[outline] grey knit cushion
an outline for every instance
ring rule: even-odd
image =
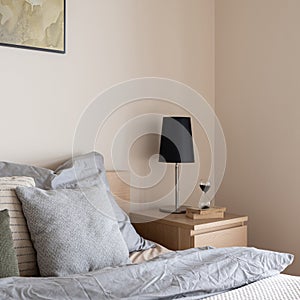
[[[27,220],[28,226],[34,246],[37,252],[37,259],[40,272],[42,276],[63,276],[71,274],[85,273],[91,271],[100,269],[109,266],[115,266],[129,263],[128,250],[121,234],[110,203],[104,184],[99,184],[101,185],[88,188],[78,189],[64,189],[44,191],[38,188],[18,187],[16,192],[22,204],[24,214]]]
[[[48,181],[52,189],[67,188],[83,188],[92,186],[99,183],[101,181],[103,181],[106,187],[108,195],[114,211],[114,213],[118,222],[120,230],[127,245],[129,252],[145,250],[156,246],[154,243],[145,239],[138,234],[131,223],[128,215],[120,208],[110,190],[106,175],[103,156],[95,151],[90,153],[74,157],[67,161],[55,170],[55,175],[50,179]]]
[[[0,212],[0,278],[7,277],[15,276],[19,276],[18,262],[17,259],[13,244],[12,234],[10,230],[10,220],[8,211],[7,209]]]

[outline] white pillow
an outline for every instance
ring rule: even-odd
[[[115,218],[112,207],[108,198],[105,187],[103,184],[89,188],[73,189],[43,190],[38,188],[30,187],[18,187],[16,191],[19,198],[22,203],[24,215],[26,217],[34,246],[37,252],[37,259],[40,272],[42,276],[63,276],[74,274],[85,273],[110,266],[115,266],[130,263],[128,249],[119,229],[118,224]]]
[[[16,186],[30,187],[34,187],[35,183],[33,178],[20,176],[15,176],[13,177],[0,177],[0,210],[8,209],[10,217],[10,228],[12,232],[13,243],[17,257],[19,270],[21,276],[36,276],[39,274],[37,266],[36,257],[36,253],[33,247],[30,237],[25,218],[23,214],[21,204],[16,195],[15,190]]]

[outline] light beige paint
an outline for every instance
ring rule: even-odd
[[[53,167],[71,155],[73,136],[81,114],[89,103],[103,90],[122,81],[134,78],[149,76],[170,78],[185,83],[199,92],[214,106],[214,1],[208,0],[128,0],[124,1],[112,0],[91,0],[87,3],[77,0],[67,1],[67,35],[66,55],[61,55],[41,52],[0,47],[0,74],[1,92],[0,101],[1,107],[0,130],[2,141],[0,149],[0,159],[5,160]],[[176,106],[145,102],[141,105],[132,105],[115,113],[108,122],[109,126],[108,135],[113,135],[128,119],[144,113],[187,114]],[[131,155],[138,172],[142,174],[148,166],[148,160],[158,149],[157,137],[150,136],[137,141]],[[202,176],[207,177],[209,166],[209,150],[201,128],[195,123],[196,143],[203,144],[203,157]],[[111,169],[110,142],[97,139],[96,150],[105,154],[107,168]],[[143,190],[133,194],[136,201],[147,201],[151,198],[150,193]],[[173,170],[171,167],[165,184],[169,187],[173,186]],[[192,198],[197,201],[200,195],[197,188]],[[127,159],[120,150],[119,158]],[[159,195],[160,191],[157,186],[154,193]],[[93,150],[82,147],[82,152]]]
[[[299,198],[300,144],[300,103],[299,99],[300,77],[300,41],[299,36],[300,20],[299,16],[300,0],[216,0],[216,111],[223,125],[228,147],[228,160],[225,178],[217,197],[218,204],[227,206],[230,211],[249,215],[249,244],[257,247],[290,252],[296,255],[295,263],[288,269],[289,273],[300,275],[300,240],[299,236],[300,220],[299,216],[300,206]]]

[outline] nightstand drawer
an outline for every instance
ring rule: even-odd
[[[247,246],[247,226],[238,226],[240,227],[230,228],[228,229],[211,232],[195,235],[193,239],[193,247],[201,247],[205,246],[222,247],[243,246]]]
[[[162,225],[156,222],[149,222],[142,224],[143,223],[138,223],[134,224],[134,226],[136,230],[139,234],[145,238],[157,243],[158,243],[166,247],[171,250],[177,250],[179,249],[178,240],[179,230],[177,227],[173,226],[166,225],[162,226]]]

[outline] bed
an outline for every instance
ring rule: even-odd
[[[246,247],[217,248],[207,247],[190,249],[179,251],[171,251],[162,246],[143,239],[134,230],[125,212],[119,207],[114,199],[120,198],[129,200],[129,189],[118,178],[114,172],[105,172],[102,157],[99,153],[90,153],[65,162],[55,171],[29,166],[0,162],[0,210],[7,209],[15,222],[21,218],[20,211],[24,213],[26,223],[9,223],[12,234],[11,247],[16,255],[15,263],[19,270],[21,276],[5,276],[0,281],[0,299],[198,299],[221,300],[226,299],[285,300],[300,299],[300,277],[279,274],[293,261],[293,255]],[[11,229],[13,224],[20,228],[27,227],[31,235],[19,237],[15,229]],[[29,261],[25,261],[22,249],[31,249]],[[125,210],[128,206],[125,200],[122,205]],[[6,264],[2,256],[0,266]],[[7,205],[9,196],[13,201]],[[93,185],[97,182],[97,188]]]

